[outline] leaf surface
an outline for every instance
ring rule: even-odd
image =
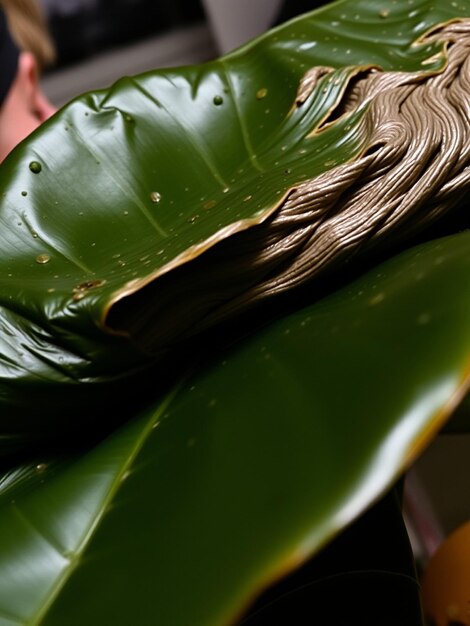
[[[31,467],[6,481],[1,503],[0,612],[8,624],[80,625],[136,623],[209,626],[232,623],[264,587],[308,559],[385,492],[434,435],[467,389],[470,358],[470,234],[464,233],[422,245],[383,264],[341,291],[271,326],[235,348],[158,402],[156,407],[126,425],[94,449],[75,459]]]
[[[386,69],[429,71],[441,68],[445,60],[441,45],[413,44],[430,26],[470,13],[469,1],[432,3],[428,0],[392,4],[385,11],[381,3],[344,0],[284,25],[223,58],[201,66],[151,72],[135,78],[124,78],[111,88],[86,95],[68,105],[15,150],[1,167],[0,234],[0,402],[4,450],[64,431],[79,422],[101,402],[107,402],[111,414],[117,409],[110,399],[126,395],[123,379],[136,380],[154,360],[128,340],[124,332],[111,334],[103,329],[107,314],[117,302],[185,264],[237,231],[252,227],[271,215],[287,192],[304,180],[355,157],[363,147],[359,130],[361,114],[312,135],[313,130],[330,114],[339,94],[359,65],[379,64]],[[292,108],[301,78],[310,67],[323,63],[338,70],[324,77],[311,97],[311,107]],[[188,298],[187,288],[179,296]]]
[[[441,47],[411,44],[431,26],[470,12],[469,3],[416,2],[389,6],[385,15],[379,3],[343,1],[286,25],[218,61],[203,66],[150,73],[76,100],[24,143],[2,165],[1,232],[1,407],[4,450],[21,445],[23,439],[47,438],[90,421],[115,422],[120,403],[139,399],[142,371],[155,385],[154,402],[99,444],[66,457],[48,456],[4,474],[0,484],[0,626],[167,625],[215,626],[234,622],[265,587],[310,558],[384,493],[435,434],[467,391],[470,356],[470,242],[468,232],[423,245],[383,264],[344,289],[264,329],[184,378],[169,392],[163,364],[159,369],[125,337],[103,333],[105,311],[116,298],[183,264],[241,228],[250,228],[274,211],[280,198],[303,178],[355,157],[362,148],[355,126],[333,125],[325,134],[309,137],[310,130],[330,112],[334,95],[348,79],[348,64],[374,64],[411,71],[437,69],[445,62]],[[323,97],[320,90],[306,120],[292,108],[300,79],[309,67],[322,63],[339,68]]]

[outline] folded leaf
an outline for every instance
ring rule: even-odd
[[[291,269],[279,280],[272,278],[272,258],[257,271],[256,256],[269,248],[271,232],[257,240],[260,227],[271,219],[284,220],[278,209],[296,196],[304,183],[335,171],[340,180],[344,167],[349,171],[361,155],[369,160],[368,102],[343,115],[342,106],[349,108],[357,79],[377,65],[386,70],[411,72],[417,81],[446,71],[447,50],[439,31],[429,39],[424,36],[429,29],[470,13],[470,3],[432,3],[423,0],[384,8],[377,3],[342,1],[277,29],[222,59],[197,67],[152,72],[136,78],[124,79],[109,89],[83,96],[60,112],[13,152],[2,166],[0,277],[0,402],[5,450],[65,431],[82,422],[84,412],[96,419],[95,406],[106,401],[112,415],[125,394],[123,379],[135,381],[156,361],[164,371],[166,355],[174,343],[219,321],[219,307],[231,314],[258,280],[268,281],[271,294],[291,286]],[[277,246],[296,272],[298,263],[288,249],[298,230],[294,211],[293,229]],[[245,265],[250,273],[237,283],[239,239],[245,233],[255,233],[241,243],[247,246]],[[441,177],[435,196],[443,192],[451,206],[459,198]],[[326,66],[313,80],[309,68]],[[463,167],[465,162],[456,151],[452,157]],[[333,240],[343,227],[333,223]]]

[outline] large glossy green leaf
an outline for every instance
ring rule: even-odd
[[[321,134],[310,134],[329,113],[346,82],[357,70],[353,66],[373,64],[400,70],[431,71],[442,67],[445,59],[440,44],[413,44],[430,26],[470,12],[468,0],[453,3],[416,0],[392,4],[385,12],[381,2],[343,0],[311,15],[297,19],[224,58],[202,66],[154,72],[135,78],[124,79],[109,89],[84,96],[62,110],[16,150],[1,167],[0,302],[0,402],[5,450],[29,438],[48,437],[82,420],[85,412],[94,418],[94,407],[103,400],[115,411],[112,399],[124,395],[122,378],[136,377],[154,359],[143,353],[122,334],[110,334],[102,329],[112,306],[164,274],[189,261],[233,233],[254,226],[273,212],[287,191],[303,180],[358,155],[363,140],[357,131],[361,115],[332,125]],[[292,109],[300,79],[309,67],[320,64],[338,67],[311,96],[311,106]],[[197,312],[179,307],[178,314],[190,319]],[[189,298],[189,288],[176,294],[176,302]],[[166,333],[157,323],[154,333]]]
[[[92,450],[68,461],[37,459],[33,467],[20,469],[4,478],[0,504],[0,625],[9,626],[21,624],[75,626],[86,624],[203,626],[232,623],[261,589],[311,556],[384,492],[441,426],[467,388],[470,357],[470,233],[463,233],[420,246],[376,268],[343,290],[271,326],[235,348],[158,401],[158,407],[131,422]]]
[[[309,558],[384,493],[440,427],[467,389],[470,345],[469,234],[429,243],[381,266],[351,286],[282,320],[193,372],[189,381],[169,386],[165,360],[158,366],[125,338],[103,333],[104,316],[115,299],[192,259],[219,240],[265,219],[292,185],[339,162],[356,157],[362,146],[354,126],[336,125],[307,142],[307,133],[331,109],[331,99],[351,72],[340,69],[309,113],[290,112],[300,77],[310,65],[380,64],[387,68],[408,70],[441,67],[445,59],[438,46],[411,45],[429,26],[470,12],[468,2],[432,4],[426,0],[389,5],[347,0],[289,24],[217,62],[200,67],[152,73],[78,99],[15,151],[2,167],[1,229],[2,423],[5,450],[27,438],[46,437],[90,420],[113,423],[118,405],[142,394],[134,384],[144,369],[155,387],[153,403],[101,443],[68,456],[51,454],[3,475],[0,491],[0,626],[108,624],[219,625],[234,621],[265,586]]]

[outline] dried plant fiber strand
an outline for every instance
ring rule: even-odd
[[[106,322],[111,328],[126,332],[145,349],[155,352],[175,341],[200,332],[222,321],[236,316],[258,302],[302,285],[338,268],[352,256],[364,255],[385,241],[396,243],[415,234],[454,207],[470,189],[470,21],[461,20],[443,25],[430,32],[423,41],[444,41],[447,49],[447,63],[441,72],[394,72],[372,68],[350,80],[335,110],[342,119],[363,107],[365,111],[360,128],[365,135],[365,148],[358,157],[297,185],[268,220],[222,242],[196,260],[160,278],[134,294],[114,303]],[[313,68],[302,79],[295,103],[296,107],[308,106],[309,97],[320,81],[333,68]],[[334,119],[324,120],[311,134],[320,133],[339,120],[337,114]]]

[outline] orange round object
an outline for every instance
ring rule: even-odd
[[[430,560],[423,579],[423,608],[430,625],[435,626],[470,626],[470,520],[452,533],[442,544]]]

